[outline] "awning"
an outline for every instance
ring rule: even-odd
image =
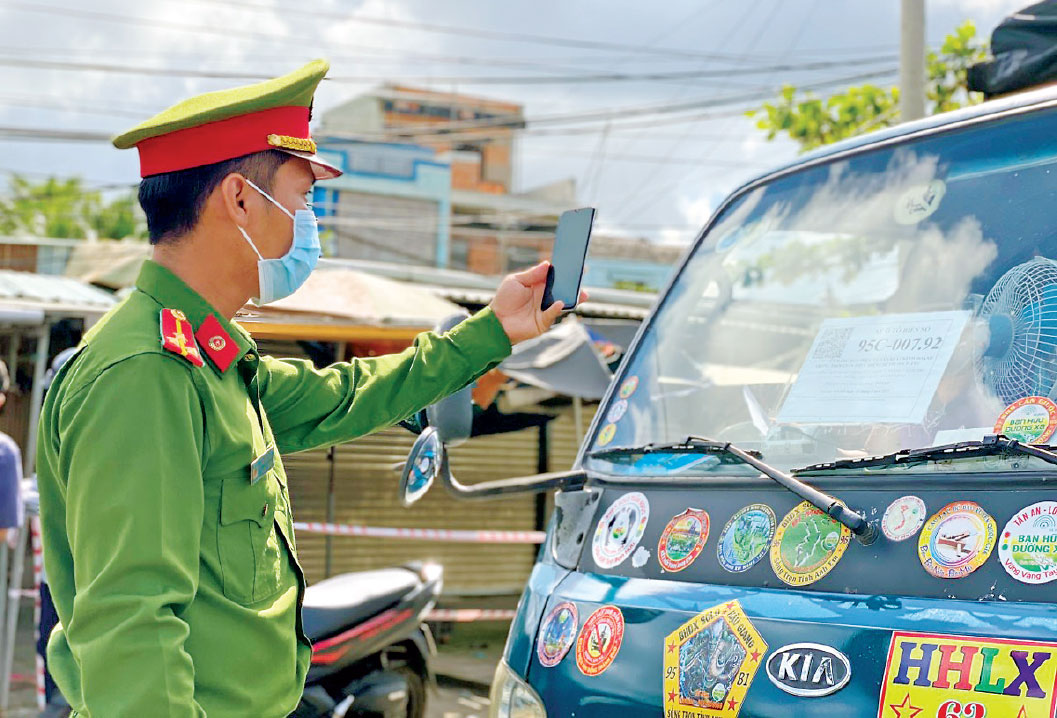
[[[291,296],[261,307],[247,305],[236,319],[256,337],[278,339],[343,341],[411,339],[420,332],[431,328],[441,319],[461,311],[460,307],[416,285],[392,280],[351,269],[321,267],[312,273],[304,285]]]
[[[505,374],[526,384],[569,396],[585,399],[601,399],[612,377],[611,373],[582,323],[574,317],[568,317],[558,325],[539,337],[522,343],[515,347],[512,355],[499,366],[500,370]]]

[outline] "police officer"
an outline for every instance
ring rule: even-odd
[[[402,353],[314,369],[310,362],[260,357],[252,337],[231,318],[251,298],[262,304],[290,294],[307,278],[320,254],[315,219],[305,200],[315,181],[341,172],[316,154],[308,129],[313,93],[329,66],[318,60],[282,78],[187,99],[114,139],[115,147],[138,149],[143,179],[139,192],[154,249],[129,298],[87,333],[78,353],[58,372],[41,416],[38,464],[46,568],[60,621],[48,644],[49,667],[77,716],[94,718],[275,717],[288,715],[298,704],[311,654],[299,617],[305,582],[297,561],[287,478],[279,455],[344,442],[393,424],[474,380],[509,355],[511,344],[540,334],[558,317],[560,303],[540,312],[547,264],[504,278],[491,305],[443,336],[424,332]]]

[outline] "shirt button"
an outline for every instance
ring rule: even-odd
[[[251,352],[252,353],[247,353],[244,358],[244,361],[251,362],[255,360],[256,356]]]
[[[262,508],[261,517],[263,518],[267,516],[268,508],[268,503],[264,504]]]

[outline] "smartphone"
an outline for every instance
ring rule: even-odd
[[[557,301],[562,301],[565,311],[573,309],[577,304],[579,298],[584,267],[596,209],[589,207],[564,211],[559,220],[553,246],[551,264],[540,309],[545,310]]]

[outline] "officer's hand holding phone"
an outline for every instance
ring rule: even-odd
[[[560,219],[552,255],[554,263],[543,262],[527,270],[507,276],[500,285],[490,306],[500,321],[512,344],[538,336],[547,330],[563,311],[568,311],[589,297],[580,287],[587,248],[595,211],[592,207],[564,212]]]

